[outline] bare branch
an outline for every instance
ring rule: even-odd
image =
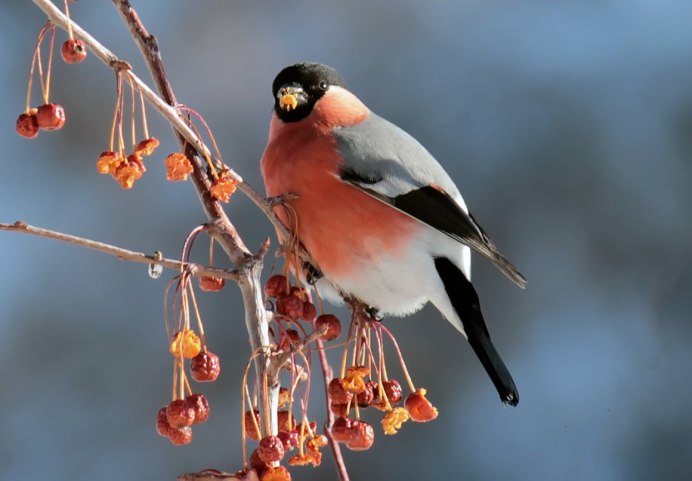
[[[164,267],[180,271],[187,270],[197,276],[209,276],[220,277],[234,281],[238,281],[238,272],[234,270],[229,270],[211,267],[200,264],[175,260],[129,250],[108,244],[67,234],[32,226],[18,220],[13,224],[0,223],[0,231],[6,231],[22,233],[58,240],[94,250],[117,257],[123,260],[139,263],[152,264],[158,264]]]

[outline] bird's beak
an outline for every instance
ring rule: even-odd
[[[298,106],[307,102],[307,97],[304,91],[301,87],[292,85],[285,85],[278,91],[277,96],[280,108],[288,112],[295,110]]]

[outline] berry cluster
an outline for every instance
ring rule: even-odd
[[[192,425],[206,422],[210,414],[209,403],[203,394],[193,393],[185,368],[185,361],[189,359],[189,369],[191,378],[197,382],[213,382],[219,377],[221,369],[219,357],[207,349],[203,325],[190,279],[190,274],[185,272],[177,277],[176,294],[173,309],[179,320],[178,329],[174,334],[170,335],[168,315],[166,313],[166,326],[169,333],[169,351],[174,357],[174,380],[172,388],[172,401],[158,411],[156,424],[158,434],[167,438],[175,445],[189,444],[192,440]],[[191,310],[195,313],[198,333],[191,327],[190,314]]]

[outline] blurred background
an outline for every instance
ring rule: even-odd
[[[516,379],[522,397],[518,408],[505,408],[468,345],[431,307],[410,318],[385,320],[398,338],[413,375],[440,410],[439,420],[425,425],[408,423],[396,437],[384,437],[378,425],[376,443],[368,453],[344,453],[353,479],[574,480],[688,480],[692,474],[692,349],[692,221],[692,28],[692,3],[680,1],[566,0],[390,2],[254,1],[209,0],[193,2],[134,1],[140,16],[159,41],[177,99],[202,113],[216,134],[225,160],[258,189],[262,186],[257,162],[264,148],[271,109],[270,84],[285,64],[312,59],[338,67],[350,87],[376,112],[402,126],[429,148],[457,182],[474,215],[529,280],[527,291],[517,289],[483,259],[476,257],[474,278],[494,340]],[[249,350],[237,288],[229,284],[222,295],[200,294],[210,348],[221,356],[224,370],[218,382],[201,388],[211,402],[213,420],[195,429],[195,440],[189,447],[175,448],[154,433],[155,414],[169,399],[172,362],[166,351],[162,298],[169,271],[159,281],[148,278],[145,267],[58,242],[11,233],[0,233],[0,425],[0,479],[173,479],[176,475],[209,467],[233,471],[241,467],[239,385]],[[114,75],[92,56],[76,67],[55,61],[51,99],[66,107],[66,128],[29,141],[14,133],[15,118],[23,110],[27,75],[36,34],[44,21],[42,13],[27,0],[2,3],[0,19],[0,143],[5,150],[0,177],[0,222],[22,221],[140,251],[177,256],[188,231],[205,220],[191,185],[166,183],[162,159],[177,148],[169,128],[150,109],[150,129],[164,143],[148,163],[148,173],[128,192],[94,169],[98,154],[106,149],[114,100]],[[72,17],[149,80],[129,33],[110,2],[72,3]],[[240,194],[226,208],[247,243],[254,248],[273,231],[266,219]],[[328,457],[321,468],[293,468],[294,480],[336,479]],[[323,420],[322,393],[313,397],[314,417]]]

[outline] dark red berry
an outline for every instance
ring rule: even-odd
[[[279,314],[282,314],[293,320],[301,319],[303,315],[303,301],[294,295],[286,295],[279,298],[276,303],[276,309]]]
[[[255,469],[260,475],[266,470],[268,466],[267,463],[261,460],[258,453],[258,449],[256,449],[251,453],[250,464],[251,468]]]
[[[290,412],[285,410],[282,410],[277,412],[278,424],[278,432],[290,432],[296,429],[296,420],[294,416]]]
[[[378,391],[377,383],[373,381],[368,381],[366,384],[365,390],[358,394],[357,395],[357,402],[360,407],[367,407],[371,405],[374,401],[376,397],[377,389]]]
[[[284,332],[281,337],[281,340],[279,344],[279,349],[283,350],[287,350],[293,345],[301,342],[301,337],[297,330],[289,329]]]
[[[329,314],[323,314],[318,317],[315,321],[315,330],[320,330],[326,325],[327,331],[322,337],[325,341],[331,341],[339,337],[341,333],[341,324],[339,320],[336,316]]]
[[[73,39],[71,40],[67,40],[62,44],[61,51],[62,57],[65,62],[69,64],[75,64],[83,62],[87,56],[87,49],[83,40],[77,39]]]
[[[283,443],[279,437],[275,436],[266,436],[260,440],[257,450],[258,456],[260,460],[266,463],[278,462],[283,458],[285,453]]]
[[[220,361],[218,356],[209,351],[202,351],[191,359],[191,375],[194,380],[200,382],[211,382],[216,380],[220,373]]]
[[[353,438],[354,434],[353,429],[353,424],[354,420],[347,417],[342,416],[337,418],[332,426],[331,431],[333,439],[338,442],[346,443],[350,442]]]
[[[277,298],[281,297],[285,295],[289,292],[289,286],[287,278],[282,275],[278,274],[270,277],[267,281],[265,285],[265,293],[267,297],[272,297]]]
[[[55,103],[43,104],[37,108],[37,120],[39,128],[50,131],[51,130],[56,130],[60,129],[64,126],[66,119],[64,108],[60,105]]]
[[[362,421],[354,420],[351,428],[352,436],[351,440],[346,443],[346,446],[353,451],[360,451],[369,449],[374,444],[374,430],[372,426]]]
[[[260,440],[260,433],[259,429],[260,425],[260,418],[258,409],[253,411],[247,410],[244,415],[244,427],[248,438],[252,440]],[[254,413],[255,420],[254,422],[252,418]]]
[[[315,305],[310,302],[303,302],[303,314],[302,318],[308,322],[312,322],[316,319],[317,311]]]
[[[217,292],[222,290],[225,284],[225,280],[221,277],[211,276],[199,276],[199,286],[202,291],[211,292]]]
[[[337,404],[346,404],[351,401],[353,397],[353,393],[345,389],[344,384],[344,380],[341,378],[335,378],[330,381],[328,386],[328,390],[330,397],[330,402]]]
[[[28,113],[23,113],[18,116],[16,123],[16,130],[18,134],[26,138],[30,138],[31,139],[37,137],[39,130],[38,120],[36,113],[31,111]]]
[[[383,387],[389,403],[393,405],[399,403],[402,399],[403,395],[401,385],[395,380],[391,379],[391,380],[383,382]]]
[[[168,423],[171,428],[179,428],[189,426],[193,424],[195,419],[195,411],[193,407],[188,404],[185,400],[179,399],[171,402],[166,409],[166,416]]]
[[[166,411],[168,410],[166,405],[159,410],[157,414],[156,427],[157,433],[161,436],[165,437],[169,437],[171,428],[168,422],[167,417]]]
[[[194,423],[192,424],[200,424],[206,422],[209,417],[210,413],[210,409],[209,404],[206,398],[203,394],[191,394],[186,399],[186,403],[193,408],[195,414]]]
[[[300,438],[298,432],[294,430],[290,432],[280,431],[278,435],[282,442],[284,447],[284,451],[288,451],[297,447],[298,447]]]

